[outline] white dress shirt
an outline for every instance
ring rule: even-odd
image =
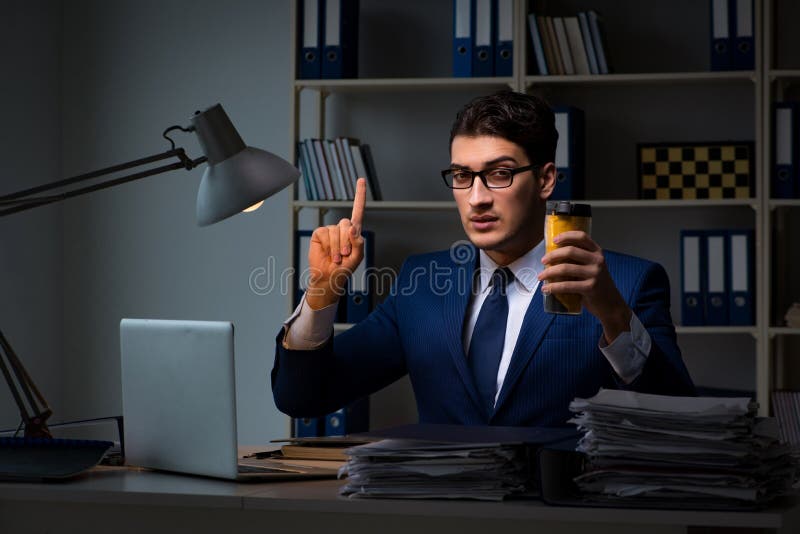
[[[508,265],[514,275],[514,281],[507,286],[507,294],[509,309],[504,346],[497,377],[497,391],[499,396],[521,328],[526,311],[539,285],[538,274],[544,269],[541,260],[544,254],[545,244],[543,241],[524,255]],[[609,345],[601,333],[598,346],[618,376],[627,384],[639,377],[651,348],[651,337],[635,314],[631,314],[630,331],[623,332]],[[284,323],[286,332],[283,342],[285,348],[293,350],[311,350],[319,347],[326,342],[332,331],[337,309],[335,304],[315,311],[306,303],[305,295],[294,312]],[[468,306],[465,327],[461,337],[466,355],[469,351],[469,346],[480,309],[489,292],[492,273],[499,267],[484,251],[480,250],[476,294]]]

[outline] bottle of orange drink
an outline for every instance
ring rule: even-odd
[[[560,247],[552,240],[558,235],[569,230],[579,230],[591,235],[591,206],[587,204],[579,204],[566,201],[548,201],[546,205],[545,224],[545,236],[546,252],[548,253]],[[581,294],[544,294],[544,308],[546,312],[552,313],[577,315],[581,313]],[[543,284],[568,280],[563,278],[544,280]]]

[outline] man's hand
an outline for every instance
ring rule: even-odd
[[[364,178],[358,178],[351,218],[343,218],[336,224],[317,228],[312,235],[308,254],[310,275],[309,286],[306,293],[306,300],[312,309],[321,309],[336,302],[345,293],[347,280],[363,259],[364,251],[364,240],[361,234],[364,210],[366,202],[366,182]]]
[[[559,279],[563,281],[549,282],[543,288],[554,295],[567,293],[582,294],[582,305],[603,324],[606,343],[612,343],[621,332],[630,330],[630,323],[632,312],[620,294],[609,273],[601,249],[584,231],[566,231],[555,237],[555,241],[560,247],[543,256],[542,262],[546,267],[539,276],[539,280],[550,280]]]

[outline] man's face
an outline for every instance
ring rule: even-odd
[[[454,189],[453,193],[464,229],[471,242],[477,247],[486,251],[493,260],[500,264],[507,264],[524,254],[536,245],[542,237],[543,229],[544,202],[551,192],[554,181],[555,171],[553,164],[549,163],[536,173],[535,169],[516,174],[510,187],[499,189],[488,189],[478,176],[470,189]],[[522,147],[501,137],[491,136],[456,136],[451,143],[451,166],[477,171],[500,167],[515,168],[531,165]]]

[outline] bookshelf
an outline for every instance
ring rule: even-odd
[[[398,59],[396,73],[375,58],[376,50],[388,42],[376,29],[364,29],[360,35],[362,78],[341,80],[296,80],[296,0],[292,1],[290,81],[292,121],[289,133],[293,150],[299,138],[348,135],[372,144],[368,121],[348,116],[350,108],[363,107],[403,133],[415,131],[405,103],[417,100],[430,114],[417,128],[429,136],[399,140],[398,153],[431,139],[442,146],[423,153],[418,164],[433,181],[446,153],[446,139],[455,111],[472,96],[503,88],[540,94],[554,105],[571,104],[587,111],[587,201],[596,209],[595,235],[602,246],[650,258],[663,264],[671,277],[673,319],[680,320],[679,230],[683,228],[751,228],[755,231],[756,279],[756,324],[749,327],[675,327],[681,343],[689,347],[685,357],[702,368],[706,350],[717,354],[709,360],[728,362],[739,367],[737,389],[755,389],[762,416],[769,413],[769,396],[776,383],[774,337],[796,337],[800,330],[779,327],[774,319],[775,294],[784,290],[773,283],[775,211],[799,210],[800,200],[773,200],[768,193],[771,164],[770,108],[774,99],[800,81],[800,57],[792,64],[790,48],[800,49],[788,20],[775,21],[775,9],[798,11],[788,0],[755,0],[756,65],[753,71],[709,72],[708,3],[689,0],[611,0],[514,0],[514,76],[501,78],[449,78],[451,44],[452,0],[429,2],[418,0],[383,8],[377,0],[361,0],[362,20],[376,21],[385,8],[412,28],[435,26],[428,18],[438,19],[437,35],[419,37],[431,51],[430,64],[417,67],[405,58]],[[636,198],[635,142],[708,140],[754,140],[756,161],[755,196],[748,199],[655,201]],[[463,236],[447,191],[422,187],[419,180],[409,180],[406,188],[384,188],[408,177],[394,169],[403,165],[400,159],[385,158],[376,162],[385,200],[367,203],[368,214],[379,226],[375,265],[398,265],[407,254],[444,247]],[[603,13],[613,73],[606,75],[540,76],[535,73],[526,15],[532,11],[560,16],[594,8]],[[298,229],[332,223],[349,214],[350,201],[308,201],[296,185],[290,203],[290,237]],[[401,233],[408,228],[432,228],[434,236],[449,236],[450,242],[425,242],[417,247],[391,235]],[[719,378],[712,386],[725,387],[727,368],[706,369],[706,375]],[[781,48],[780,61],[772,61],[773,41]],[[290,238],[290,257],[294,257],[294,240]],[[351,326],[340,324],[337,333]]]
[[[766,247],[764,254],[765,269],[764,276],[765,298],[764,309],[764,335],[761,343],[765,356],[764,367],[769,366],[773,379],[769,386],[776,389],[800,389],[800,371],[795,359],[800,347],[800,329],[785,326],[783,316],[791,303],[800,300],[800,285],[794,273],[800,264],[800,258],[794,248],[798,236],[797,229],[800,223],[800,199],[773,199],[770,194],[766,196],[763,218],[763,237]],[[773,104],[783,100],[800,101],[800,39],[795,30],[796,22],[800,16],[800,4],[785,0],[764,0],[764,20],[765,36],[763,46],[764,85],[762,94],[763,100],[763,131],[766,146],[772,147],[774,143]],[[772,163],[771,150],[764,161],[765,189],[770,187],[769,179]]]

